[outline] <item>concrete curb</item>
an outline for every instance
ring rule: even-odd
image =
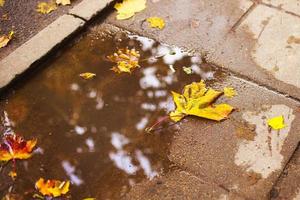
[[[60,17],[37,34],[6,57],[0,61],[0,89],[4,88],[18,76],[30,68],[32,65],[45,56],[67,38],[75,32],[82,27],[90,20],[104,9],[108,5],[114,1],[112,0],[84,0],[79,4],[69,11],[69,13],[64,15]]]

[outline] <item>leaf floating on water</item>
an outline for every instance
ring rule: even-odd
[[[116,18],[119,20],[122,20],[127,19],[133,16],[134,16],[134,14],[143,10],[146,8],[146,0],[122,0],[124,1],[120,3],[116,3],[114,7],[117,11],[118,14]]]
[[[0,7],[3,7],[5,3],[5,0],[0,0]]]
[[[284,118],[282,114],[281,116],[273,117],[275,118],[268,119],[268,121],[267,121],[269,126],[275,130],[279,130],[287,126],[286,125],[284,122]]]
[[[39,12],[43,14],[48,14],[53,11],[57,9],[56,3],[53,1],[49,1],[51,2],[42,2],[38,3],[37,8],[37,12]]]
[[[71,4],[71,0],[56,0],[56,4],[58,5],[62,4],[63,5],[70,5]]]
[[[151,28],[155,28],[162,29],[165,27],[165,23],[164,19],[157,17],[149,17],[151,18],[147,18],[147,22],[148,22]]]
[[[140,56],[139,52],[134,49],[130,49],[126,48],[124,49],[120,49],[115,53],[113,55],[107,56],[108,60],[115,63],[118,64],[110,69],[114,71],[114,72],[119,73],[125,72],[126,73],[131,73],[131,71],[135,69],[140,67],[138,63],[139,61]]]
[[[0,161],[7,161],[19,159],[27,159],[31,157],[32,156],[32,152],[35,146],[36,146],[37,140],[35,139],[26,141],[21,137],[17,135],[7,135],[3,137],[3,142],[4,143],[0,144]]]
[[[174,102],[176,106],[176,110],[170,113],[170,118],[175,122],[179,121],[184,117],[188,115],[192,115],[204,118],[213,120],[218,121],[222,120],[228,117],[229,114],[233,111],[233,107],[227,104],[222,104],[214,105],[213,103],[218,97],[222,95],[222,92],[217,91],[212,89],[207,89],[205,83],[202,81],[197,83],[195,82],[185,86],[183,94],[179,94],[175,92],[172,92]]]
[[[14,34],[14,31],[9,31],[11,32],[7,35],[4,35],[0,36],[0,48],[2,48],[6,46],[7,46],[7,45],[10,41],[12,38]]]
[[[237,94],[234,88],[230,87],[225,87],[224,90],[224,95],[229,98],[231,98],[237,95]]]
[[[190,67],[185,67],[184,65],[183,70],[184,72],[189,75],[193,73],[192,68]]]
[[[70,182],[68,181],[50,180],[45,181],[43,178],[40,178],[36,183],[35,185],[36,187],[42,195],[47,196],[58,197],[68,193],[69,192]]]
[[[87,73],[83,73],[79,74],[80,77],[86,80],[89,80],[97,76],[96,75],[95,73],[85,72]]]

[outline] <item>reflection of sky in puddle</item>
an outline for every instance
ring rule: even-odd
[[[21,183],[26,182],[16,191],[23,191],[30,190],[35,181],[40,177],[60,179],[70,179],[72,183],[71,191],[73,199],[81,199],[87,196],[91,196],[101,199],[119,199],[121,188],[125,187],[127,192],[134,184],[146,178],[150,179],[167,170],[170,163],[168,159],[168,145],[174,132],[174,127],[168,127],[169,123],[162,124],[160,129],[154,133],[148,134],[144,130],[162,117],[167,115],[174,107],[170,91],[180,92],[184,85],[202,79],[211,79],[214,75],[211,68],[203,68],[201,59],[197,56],[193,56],[179,48],[158,43],[148,38],[132,35],[117,42],[114,41],[114,36],[103,39],[101,36],[88,35],[77,44],[64,53],[47,68],[8,98],[8,103],[0,102],[7,112],[1,113],[6,132],[11,132],[10,127],[14,127],[20,134],[25,134],[26,138],[38,137],[40,151],[36,150],[35,154],[32,159],[28,160],[28,171],[17,180]],[[113,53],[118,47],[123,48],[127,46],[139,50],[141,54],[140,69],[135,70],[131,75],[126,74],[116,75],[110,69],[114,64],[106,61],[105,57]],[[77,74],[88,71],[98,74],[93,80],[86,81],[79,78]],[[27,104],[23,119],[20,118],[19,104]],[[182,69],[183,65],[192,68],[193,74],[187,76]],[[42,171],[36,170],[41,167]]]

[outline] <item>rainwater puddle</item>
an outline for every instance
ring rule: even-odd
[[[0,197],[11,191],[22,199],[33,199],[32,195],[37,192],[34,188],[35,182],[41,177],[48,179],[68,180],[72,182],[69,198],[78,200],[88,197],[93,197],[97,199],[118,199],[126,194],[134,184],[138,183],[144,179],[150,179],[169,170],[171,164],[168,159],[169,145],[176,130],[176,126],[166,123],[158,130],[152,133],[146,133],[145,128],[150,126],[162,117],[166,116],[174,107],[170,91],[181,91],[184,85],[203,79],[209,80],[213,78],[215,73],[209,65],[203,63],[199,57],[192,56],[178,48],[160,44],[150,39],[118,32],[106,34],[93,31],[81,39],[73,46],[65,50],[55,59],[47,64],[43,69],[5,97],[0,103],[2,123],[0,127],[1,132],[6,133],[14,132],[20,134],[26,139],[37,138],[38,142],[36,151],[31,159],[17,162],[17,168],[18,176],[15,182],[7,175],[11,168],[11,164],[1,166]],[[135,70],[130,74],[117,74],[109,69],[115,65],[107,60],[106,56],[113,54],[117,48],[134,48],[140,52],[141,56],[140,62],[141,68]],[[84,72],[96,73],[97,77],[91,80],[84,80],[78,76]],[[182,66],[192,67],[193,74],[189,75],[183,71]]]

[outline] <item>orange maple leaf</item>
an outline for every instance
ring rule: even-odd
[[[45,181],[43,178],[41,178],[35,183],[36,187],[39,191],[39,192],[45,196],[49,196],[58,197],[65,194],[69,192],[69,190],[70,182],[68,181],[50,180]]]
[[[0,146],[0,161],[7,161],[19,159],[27,159],[31,157],[32,156],[32,152],[34,148],[36,145],[37,141],[36,139],[25,141],[21,136],[9,134],[4,136],[2,145],[1,143]]]

